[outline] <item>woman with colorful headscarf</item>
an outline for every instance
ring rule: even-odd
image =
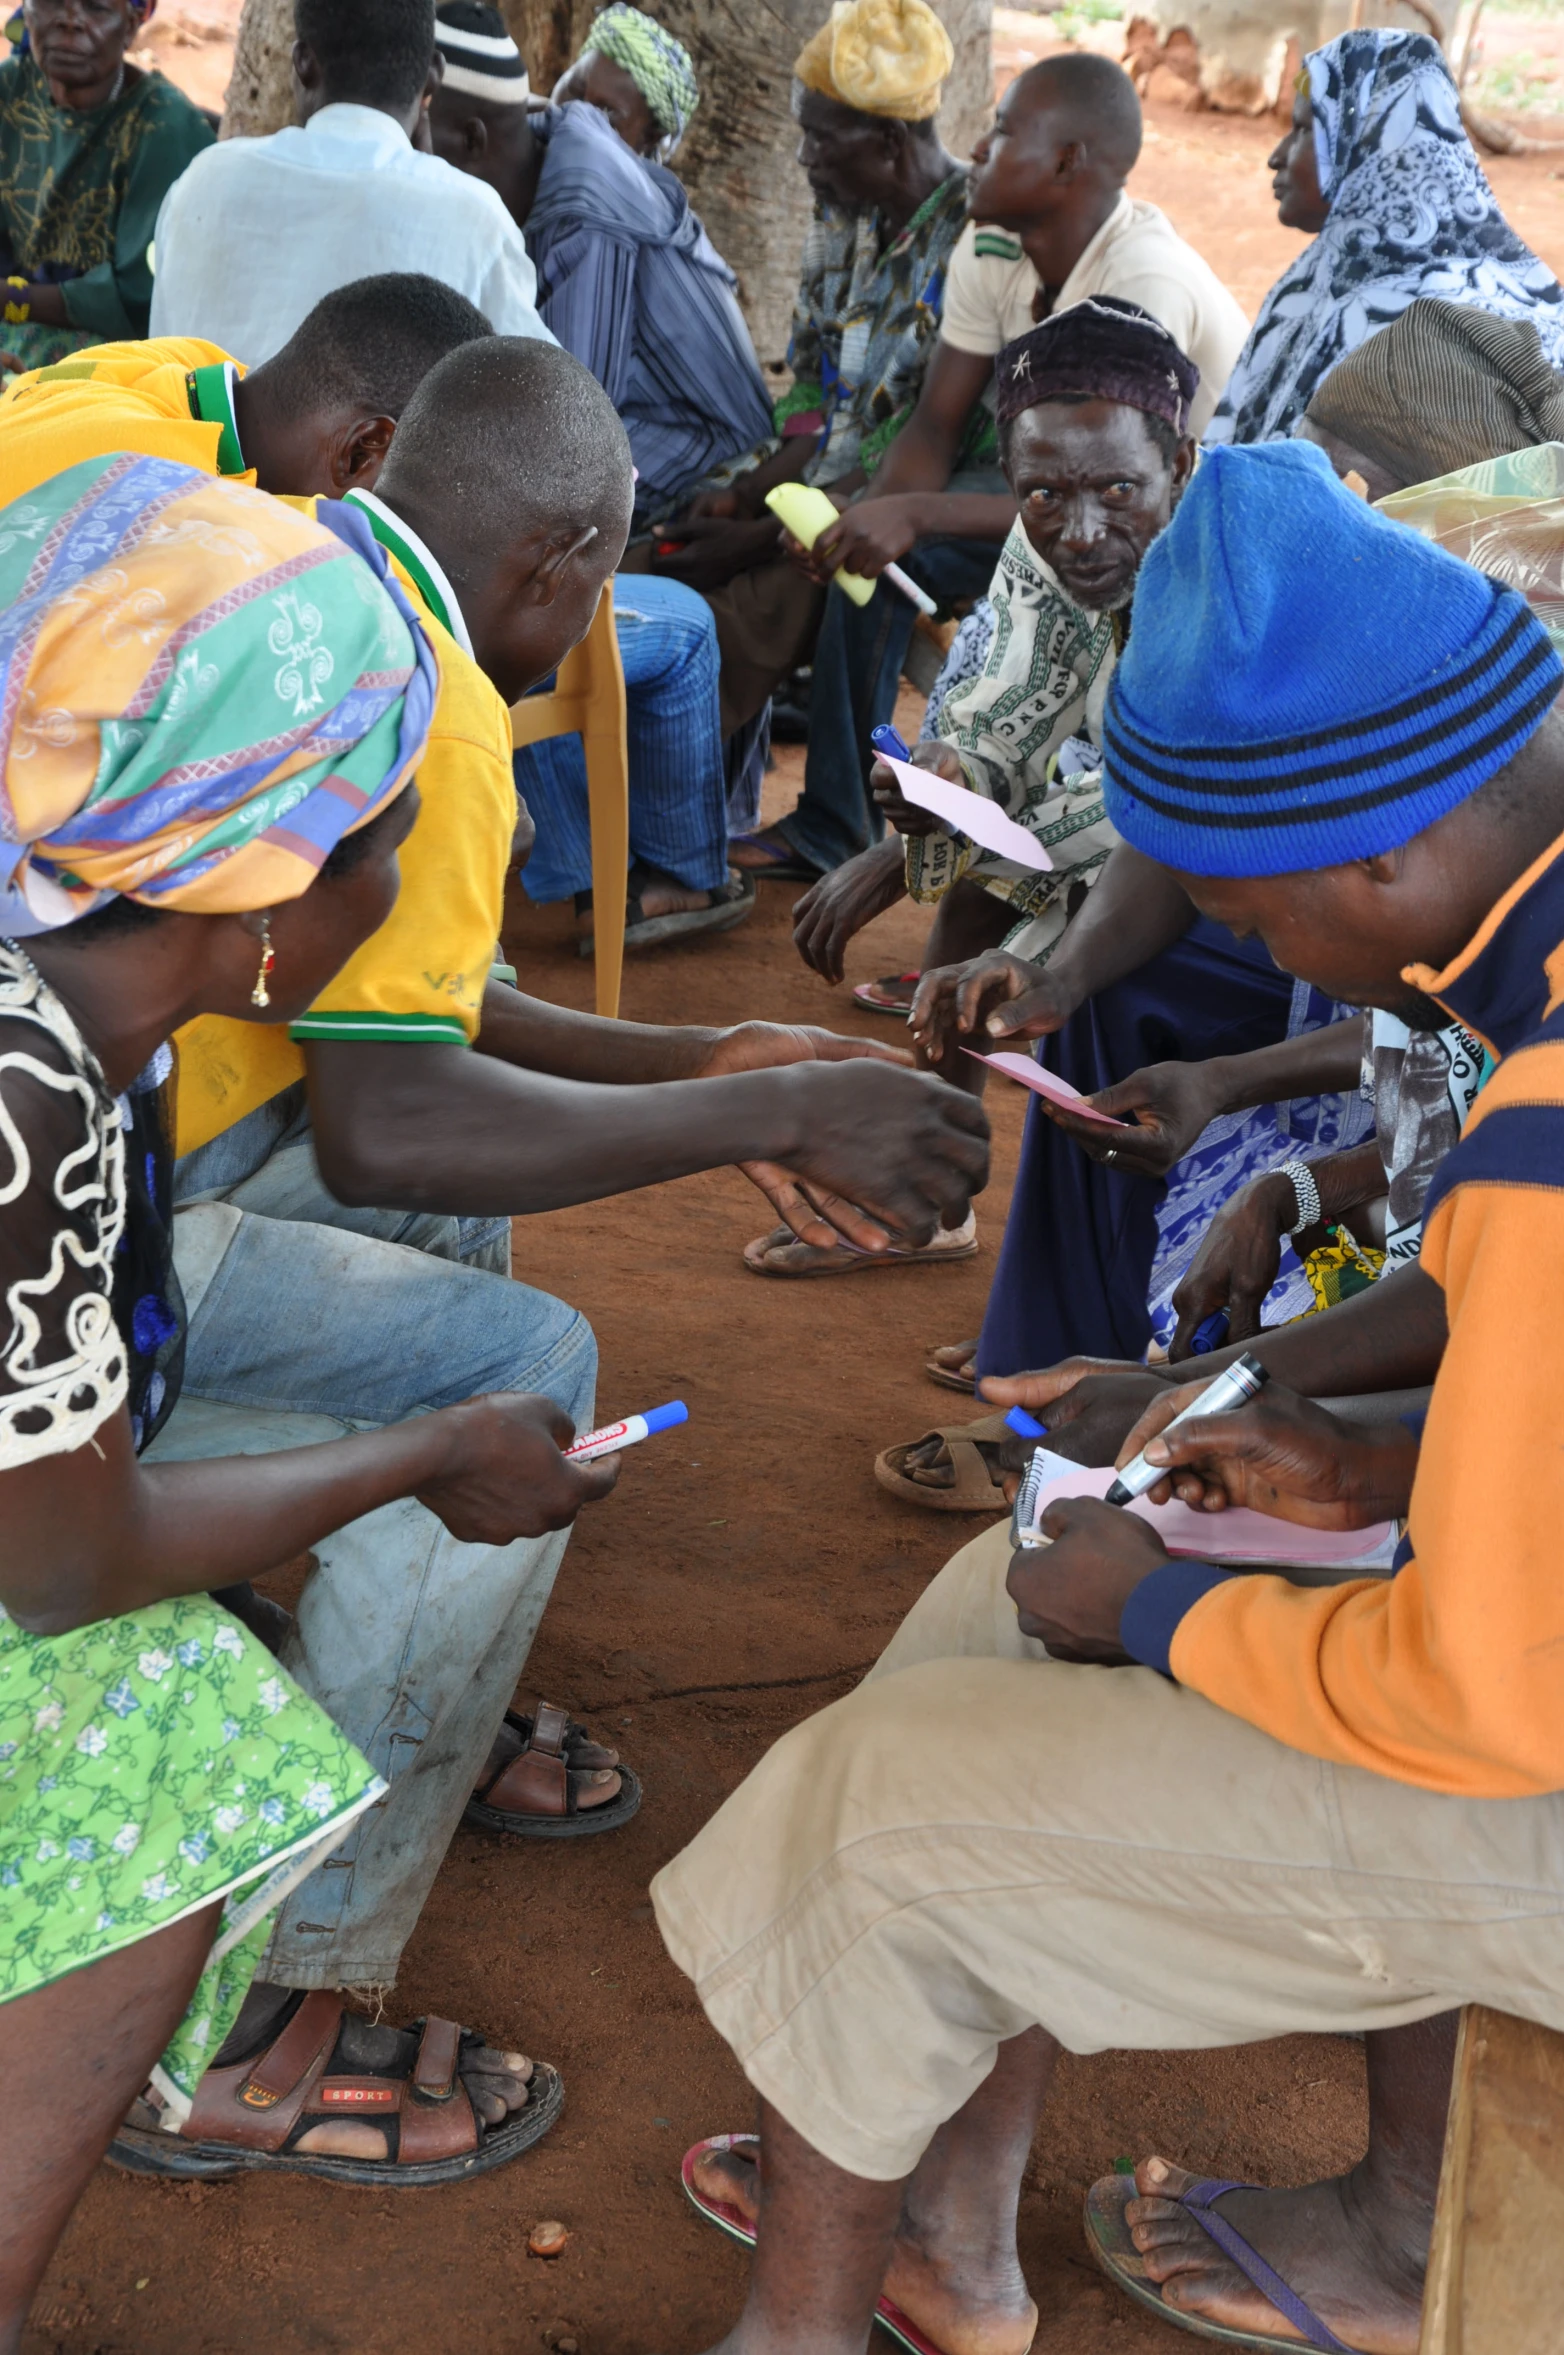
[[[1423,34],[1367,27],[1346,33],[1306,57],[1290,132],[1270,157],[1279,216],[1284,225],[1315,232],[1312,242],[1269,291],[1206,435],[1206,443],[1253,442],[1290,435],[1319,384],[1342,357],[1421,297],[1432,297],[1535,323],[1549,363],[1564,363],[1564,288],[1505,221],[1460,120],[1459,100],[1447,62],[1434,40]]]
[[[638,153],[665,162],[677,148],[700,99],[693,66],[686,47],[653,18],[623,0],[614,0],[593,22],[580,54],[552,91],[555,104],[578,98],[606,112],[619,135]]]
[[[0,2345],[13,2346],[54,2243],[116,2127],[143,2088],[176,2130],[238,2015],[273,1909],[385,1786],[210,1590],[291,1558],[349,1519],[416,1490],[448,1519],[507,1531],[540,1506],[538,1401],[492,1399],[302,1451],[140,1468],[137,1454],[174,1403],[181,1331],[157,1093],[173,1029],[204,1010],[273,1023],[301,1011],[391,909],[437,682],[432,652],[357,516],[338,508],[328,529],[257,493],[161,460],[123,456],[84,462],[0,514],[0,1525],[0,2065],[12,2111],[0,2148]],[[452,2027],[442,2047],[440,2136],[470,2112]],[[461,2166],[492,2164],[528,2127],[515,2117]],[[312,2098],[297,2126],[305,2138],[333,2113]],[[398,2115],[406,2087],[391,2085],[374,2115]]]
[[[165,77],[128,63],[126,52],[153,12],[157,0],[27,0],[7,30],[17,49],[0,71],[0,277],[6,280],[0,352],[25,369],[45,365],[82,346],[147,334],[152,292],[150,249],[158,210],[169,187],[215,135],[207,119]]]

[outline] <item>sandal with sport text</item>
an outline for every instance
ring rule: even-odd
[[[542,1838],[577,1838],[613,1831],[632,1819],[642,1803],[642,1786],[634,1773],[620,1762],[617,1752],[594,1743],[585,1727],[570,1720],[562,1708],[538,1700],[529,1715],[507,1710],[504,1723],[522,1735],[522,1749],[472,1794],[462,1820],[489,1830]],[[579,1806],[580,1783],[587,1774],[607,1768],[619,1773],[621,1788],[614,1798],[594,1807]]]
[[[705,2219],[746,2248],[755,2248],[756,2230],[735,2205],[710,2199],[697,2189],[694,2179],[694,2167],[705,2151],[758,2144],[759,2137],[752,2134],[724,2134],[710,2137],[689,2149],[681,2164],[681,2183],[690,2202]],[[879,2327],[911,2355],[944,2355],[944,2351],[912,2322],[892,2300],[882,2295],[877,2302],[875,2319]]]
[[[261,2050],[237,2065],[209,2068],[199,2082],[190,2118],[175,2131],[124,2124],[109,2145],[109,2160],[127,2172],[185,2180],[215,2180],[251,2170],[297,2173],[360,2187],[425,2188],[468,2179],[508,2163],[542,2139],[563,2112],[564,2083],[553,2067],[535,2061],[526,2104],[495,2129],[482,2126],[458,2070],[463,2043],[481,2041],[451,2021],[432,2018],[413,2024],[420,2036],[410,2071],[404,2078],[383,2073],[332,2074],[346,2010],[337,1994],[312,1990]],[[324,2120],[357,2118],[385,2130],[394,2150],[379,2161],[303,2152],[293,2146]]]
[[[1301,2336],[1295,2337],[1235,2329],[1169,2305],[1145,2271],[1144,2259],[1136,2248],[1123,2211],[1137,2194],[1134,2176],[1116,2174],[1098,2180],[1087,2194],[1084,2222],[1089,2250],[1107,2276],[1136,2303],[1179,2329],[1229,2347],[1258,2351],[1256,2355],[1355,2355],[1228,2222],[1214,2212],[1213,2202],[1228,2192],[1261,2188],[1238,2181],[1199,2179],[1184,2192],[1158,2195],[1179,2201],[1253,2285],[1263,2293]]]

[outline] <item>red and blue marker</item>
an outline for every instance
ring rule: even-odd
[[[686,1423],[689,1410],[683,1401],[675,1400],[583,1435],[563,1452],[566,1461],[585,1462],[634,1446],[659,1432]]]

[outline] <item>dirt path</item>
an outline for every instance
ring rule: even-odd
[[[757,1198],[735,1173],[719,1173],[630,1199],[517,1223],[516,1272],[586,1309],[602,1341],[605,1413],[684,1395],[691,1424],[633,1456],[616,1499],[579,1529],[534,1659],[538,1687],[607,1728],[647,1779],[646,1807],[624,1834],[559,1848],[459,1832],[395,1994],[395,2016],[452,2010],[559,2062],[570,2088],[566,2119],[538,2154],[455,2193],[391,2196],[268,2181],[174,2190],[104,2173],[92,2186],[41,2296],[26,2355],[317,2355],[520,2355],[572,2336],[586,2355],[691,2355],[718,2337],[739,2297],[743,2260],[684,2205],[676,2161],[698,2134],[750,2123],[749,2093],[659,1947],[646,1882],[789,1723],[847,1689],[949,1552],[982,1524],[907,1511],[875,1488],[869,1462],[878,1448],[963,1408],[920,1378],[922,1347],[975,1332],[1016,1157],[1019,1091],[994,1089],[995,1182],[979,1209],[984,1251],[966,1266],[789,1286],[748,1276],[738,1251],[762,1224]],[[1077,2213],[1083,2186],[1117,2157],[1160,2146],[1215,2172],[1299,2180],[1345,2158],[1358,2132],[1359,2055],[1348,2043],[1297,2040],[1234,2056],[1105,2056],[1069,2065],[1041,2136],[1023,2213],[1026,2260],[1045,2315],[1040,2355],[1153,2355],[1171,2342],[1111,2295],[1083,2257]],[[625,1011],[641,1019],[791,1018],[873,1027],[801,967],[790,945],[787,890],[767,885],[755,920],[724,942],[631,965]],[[523,984],[570,1004],[590,1004],[590,971],[570,954],[563,910],[525,914],[514,937]],[[899,968],[918,952],[923,925],[904,905],[854,944],[852,978]],[[530,2224],[557,2215],[575,2236],[552,2265],[525,2256]],[[798,756],[790,753],[772,791],[785,803]]]
[[[577,1533],[533,1662],[536,1686],[605,1727],[647,1779],[644,1812],[621,1836],[556,1848],[459,1833],[407,1961],[394,2016],[447,2010],[558,2061],[570,2088],[565,2121],[536,2155],[463,2191],[395,2197],[268,2181],[174,2191],[104,2174],[90,2189],[41,2296],[25,2355],[518,2355],[573,2340],[584,2355],[694,2355],[732,2319],[743,2260],[689,2211],[678,2190],[677,2157],[701,2133],[750,2123],[749,2093],[659,1948],[646,1883],[788,1724],[849,1687],[946,1556],[981,1524],[905,1510],[876,1489],[868,1467],[876,1449],[963,1408],[920,1378],[923,1347],[976,1331],[1015,1161],[1020,1119],[1014,1091],[994,1090],[995,1183],[978,1208],[985,1249],[964,1267],[790,1286],[750,1278],[738,1252],[764,1221],[759,1199],[731,1172],[517,1225],[516,1273],[582,1306],[602,1340],[605,1414],[683,1394],[692,1423],[631,1458],[618,1496]],[[1292,2039],[1232,2055],[1105,2055],[1067,2065],[1040,2135],[1023,2208],[1023,2249],[1044,2316],[1038,2355],[1156,2355],[1179,2344],[1112,2295],[1085,2259],[1078,2222],[1083,2187],[1117,2157],[1160,2148],[1214,2173],[1298,2181],[1344,2162],[1361,2134],[1361,2056],[1343,2040]],[[1155,107],[1135,187],[1164,206],[1251,308],[1299,245],[1270,215],[1263,167],[1274,125]],[[802,1019],[889,1033],[805,972],[789,944],[788,891],[765,885],[757,918],[727,941],[631,964],[625,1012],[645,1020]],[[1509,217],[1555,267],[1564,264],[1564,190],[1548,157],[1489,163]],[[591,973],[572,956],[564,910],[524,912],[512,938],[524,988],[586,1007]],[[853,944],[852,980],[916,962],[925,923],[904,905]],[[529,2226],[556,2215],[575,2237],[552,2265],[526,2257]],[[220,60],[218,40],[170,44],[167,66],[202,65],[204,101]],[[785,754],[770,803],[785,808],[797,786],[798,755]]]

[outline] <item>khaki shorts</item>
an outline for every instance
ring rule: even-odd
[[[652,1892],[664,1940],[754,2085],[819,2152],[860,2178],[897,2180],[989,2074],[998,2044],[1039,2022],[1071,2049],[1228,2047],[1292,2031],[1368,2030],[1404,2024],[1473,1999],[1564,2029],[1564,1796],[1480,1801],[1442,1796],[1297,1753],[1146,1668],[1092,1668],[1052,1661],[1019,1631],[1005,1588],[1009,1531],[1000,1524],[959,1552],[928,1590],[861,1687],[781,1739],[693,1843],[656,1878]]]

